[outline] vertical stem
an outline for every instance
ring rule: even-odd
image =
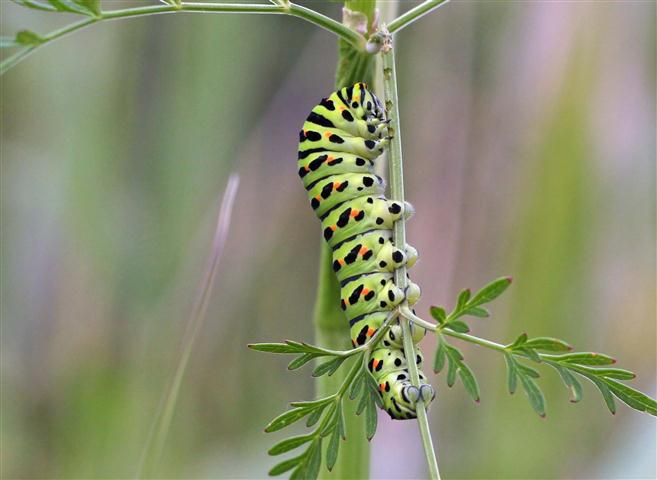
[[[349,325],[340,307],[340,289],[332,267],[332,250],[322,237],[321,242],[320,266],[317,295],[314,312],[315,340],[317,344],[329,349],[342,350],[351,348]],[[369,444],[366,438],[364,416],[355,416],[356,402],[345,402],[345,425],[347,433],[347,440],[341,444],[336,464],[330,473],[323,465],[319,475],[320,479],[332,478],[339,479],[363,479],[369,477]],[[373,56],[357,50],[346,41],[340,39],[340,44],[335,87],[339,89],[359,81],[372,83],[372,70]],[[316,392],[319,397],[331,395],[339,389],[349,369],[343,367],[331,376],[322,376],[316,379]],[[375,0],[345,1],[345,6],[353,11],[363,12],[371,22],[374,14]]]
[[[389,173],[390,195],[391,199],[404,203],[403,171],[397,87],[394,52],[394,48],[389,48],[383,55],[383,75],[386,106],[391,122],[389,126],[389,130],[392,137],[389,149]],[[431,479],[440,479],[439,471],[429,428],[426,407],[420,397],[417,406],[417,418],[425,454],[428,464]],[[418,370],[415,360],[416,355],[411,332],[409,320],[402,316],[400,320],[403,336],[404,349],[412,384],[419,387],[420,383]],[[405,222],[403,218],[394,223],[393,237],[395,246],[402,249],[406,243],[405,238]],[[402,266],[395,271],[395,284],[404,291],[407,286],[406,267]]]

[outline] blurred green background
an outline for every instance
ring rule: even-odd
[[[92,27],[41,49],[2,78],[2,473],[5,478],[133,478],[160,398],[179,354],[181,338],[207,259],[220,199],[230,171],[240,172],[241,184],[205,327],[194,350],[165,452],[162,473],[166,478],[262,478],[272,463],[265,451],[281,434],[265,435],[262,427],[290,401],[313,396],[308,371],[286,372],[285,361],[246,350],[247,342],[313,338],[311,319],[319,248],[319,227],[295,172],[297,130],[311,107],[332,89],[337,46],[334,36],[297,19],[275,16],[179,14],[109,22]],[[494,318],[474,321],[474,334],[505,342],[522,332],[562,337],[580,349],[607,352],[639,375],[632,385],[655,396],[655,4],[651,2],[452,2],[397,36],[407,197],[418,210],[406,233],[421,255],[412,277],[424,290],[418,311],[425,315],[430,305],[451,303],[460,287],[478,287],[500,275],[514,276],[511,290],[493,305]],[[466,344],[462,349],[481,382],[482,403],[474,406],[459,384],[449,391],[443,379],[430,376],[439,393],[430,415],[442,473],[449,478],[655,478],[655,419],[623,407],[611,417],[598,393],[587,384],[583,402],[573,406],[555,373],[546,370],[542,382],[549,401],[547,421],[536,416],[523,396],[506,394],[503,359],[498,355]],[[382,414],[373,447],[373,478],[422,478],[426,471],[415,422],[391,422]],[[27,27],[43,33],[74,20],[68,15],[32,11],[3,0],[1,7],[3,36]],[[304,3],[339,19],[339,5],[317,1]],[[104,7],[126,7],[137,2],[104,1]],[[424,340],[424,350],[430,355],[434,343]]]

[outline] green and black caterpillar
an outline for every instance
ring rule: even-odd
[[[298,167],[312,207],[322,223],[323,235],[333,251],[333,268],[341,287],[341,306],[350,324],[351,340],[354,347],[362,345],[375,334],[395,308],[404,301],[411,307],[420,297],[420,288],[411,281],[404,292],[394,283],[394,271],[404,265],[411,267],[417,259],[417,251],[408,244],[399,249],[392,242],[392,230],[395,220],[412,215],[412,206],[384,198],[384,180],[372,172],[376,161],[389,141],[385,109],[378,98],[361,82],[333,93],[312,109],[299,134]],[[434,397],[434,389],[426,383],[426,376],[420,371],[421,389],[411,384],[402,343],[401,327],[395,322],[371,353],[367,366],[379,385],[384,408],[394,420],[416,418],[416,402],[420,395],[427,403]],[[417,345],[426,331],[416,327],[413,331],[413,340]],[[423,357],[418,349],[416,363],[420,366]]]

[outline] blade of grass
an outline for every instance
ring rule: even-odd
[[[239,183],[239,176],[231,173],[222,200],[207,269],[199,289],[199,293],[186,326],[182,342],[181,353],[172,379],[158,408],[157,414],[150,432],[141,458],[137,477],[153,476],[161,455],[172,420],[183,379],[192,350],[199,332],[204,322],[210,295],[218,269],[219,261],[224,248],[230,224],[232,210]]]

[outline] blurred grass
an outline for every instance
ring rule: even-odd
[[[2,78],[2,102],[2,475],[6,478],[133,477],[162,389],[170,374],[213,231],[216,200],[230,170],[239,170],[243,181],[222,267],[203,337],[192,357],[161,470],[172,478],[260,478],[269,464],[262,426],[291,399],[312,396],[310,378],[286,372],[284,359],[269,359],[247,351],[246,342],[292,338],[309,340],[319,244],[316,220],[308,209],[294,169],[295,133],[309,108],[332,88],[336,47],[333,37],[294,19],[255,16],[173,15],[98,25],[44,49]],[[422,254],[411,275],[424,289],[419,311],[452,300],[455,290],[510,273],[516,280],[507,298],[494,305],[494,318],[476,323],[475,333],[503,341],[522,331],[565,337],[578,347],[609,352],[640,375],[635,385],[655,395],[655,70],[653,4],[455,2],[399,35],[400,80],[408,197],[418,212],[408,226],[409,240]],[[503,362],[497,355],[463,348],[482,385],[482,405],[474,407],[461,389],[447,390],[441,377],[433,379],[439,393],[431,413],[442,471],[451,478],[654,478],[655,421],[623,408],[611,418],[597,394],[587,387],[582,405],[570,405],[557,377],[545,371],[549,420],[536,419],[524,397],[505,394]],[[424,470],[415,426],[381,420],[380,433],[374,441],[372,475],[378,478],[420,478]],[[35,25],[45,30],[63,20],[2,2],[2,35]],[[338,19],[336,5],[311,2]]]

